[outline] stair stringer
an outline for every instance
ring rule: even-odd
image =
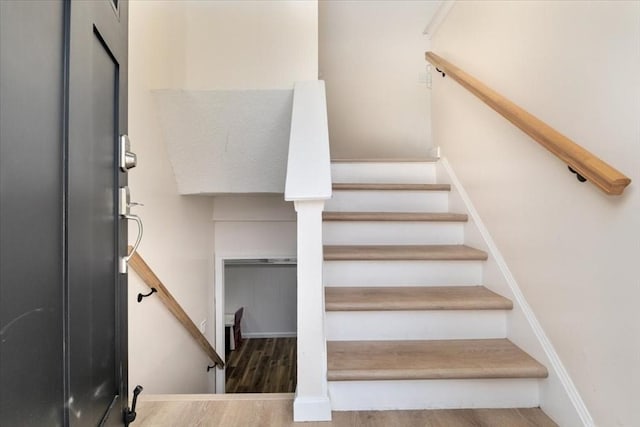
[[[488,288],[512,300],[513,308],[507,315],[507,338],[547,367],[549,374],[548,378],[539,381],[539,391],[540,407],[559,425],[568,427],[579,426],[591,427],[595,425],[587,408],[552,344],[542,328],[494,241],[446,158],[441,158],[436,165],[437,183],[450,184],[449,211],[469,214],[469,220],[464,226],[465,243],[487,252],[489,256],[483,267],[483,283]]]

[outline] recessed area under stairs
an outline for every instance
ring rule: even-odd
[[[332,164],[333,196],[326,202],[323,221],[325,312],[328,394],[334,418],[342,411],[490,408],[536,408],[539,404],[539,385],[548,375],[547,368],[513,343],[508,335],[507,316],[514,307],[512,301],[492,290],[492,283],[484,283],[484,268],[490,254],[483,249],[467,242],[468,213],[450,210],[451,184],[441,182],[437,162],[341,162]],[[554,425],[545,419],[525,423],[512,421],[508,412],[487,412],[483,422],[477,410],[450,413],[454,417],[450,423],[440,421],[446,412],[418,415],[438,422],[406,425],[532,425]]]
[[[423,410],[407,411],[356,411],[334,412],[332,422],[315,422],[293,423],[293,395],[264,394],[260,395],[246,394],[244,395],[190,395],[142,396],[137,409],[138,414],[135,425],[141,427],[207,426],[212,427],[251,426],[280,427],[352,427],[356,426],[379,427],[401,426],[406,427],[558,427],[538,408],[504,409]]]

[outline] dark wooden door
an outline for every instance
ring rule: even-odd
[[[95,0],[91,1],[72,1],[70,10],[68,180],[68,254],[69,308],[68,312],[69,388],[69,426],[97,425],[105,420],[117,424],[121,422],[126,399],[126,277],[118,272],[118,258],[125,254],[125,230],[120,228],[118,210],[118,187],[126,185],[126,176],[118,168],[119,136],[127,132],[127,3],[114,0]]]
[[[0,264],[0,425],[41,426],[61,426],[122,425],[127,402],[127,276],[118,271],[119,259],[126,254],[127,225],[119,217],[119,188],[126,185],[126,173],[119,170],[119,138],[127,130],[127,4],[124,0],[4,1],[0,1]]]

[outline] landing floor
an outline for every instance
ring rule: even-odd
[[[334,412],[332,422],[294,423],[292,411],[293,394],[244,394],[235,396],[213,395],[192,395],[148,396],[138,404],[138,418],[135,423],[139,427],[189,427],[193,426],[222,427],[395,427],[558,427],[539,409],[508,409],[504,410],[488,409],[462,410],[398,411],[384,411]]]
[[[243,339],[242,344],[235,350],[230,352],[227,357],[226,374],[226,393],[291,393],[295,391],[296,383],[296,338],[265,338],[257,339]]]

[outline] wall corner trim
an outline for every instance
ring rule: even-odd
[[[440,27],[455,4],[457,0],[442,0],[441,4],[433,16],[423,32],[424,36],[425,34],[429,40],[431,40]]]
[[[468,212],[470,219],[474,222],[477,229],[487,246],[491,257],[493,257],[514,296],[515,302],[520,308],[526,320],[552,366],[550,368],[558,378],[577,415],[584,427],[596,427],[595,423],[584,402],[552,344],[525,298],[515,278],[509,269],[505,260],[481,219],[470,198],[459,181],[447,159],[443,156],[440,160],[440,164],[448,177],[452,186],[458,193]]]

